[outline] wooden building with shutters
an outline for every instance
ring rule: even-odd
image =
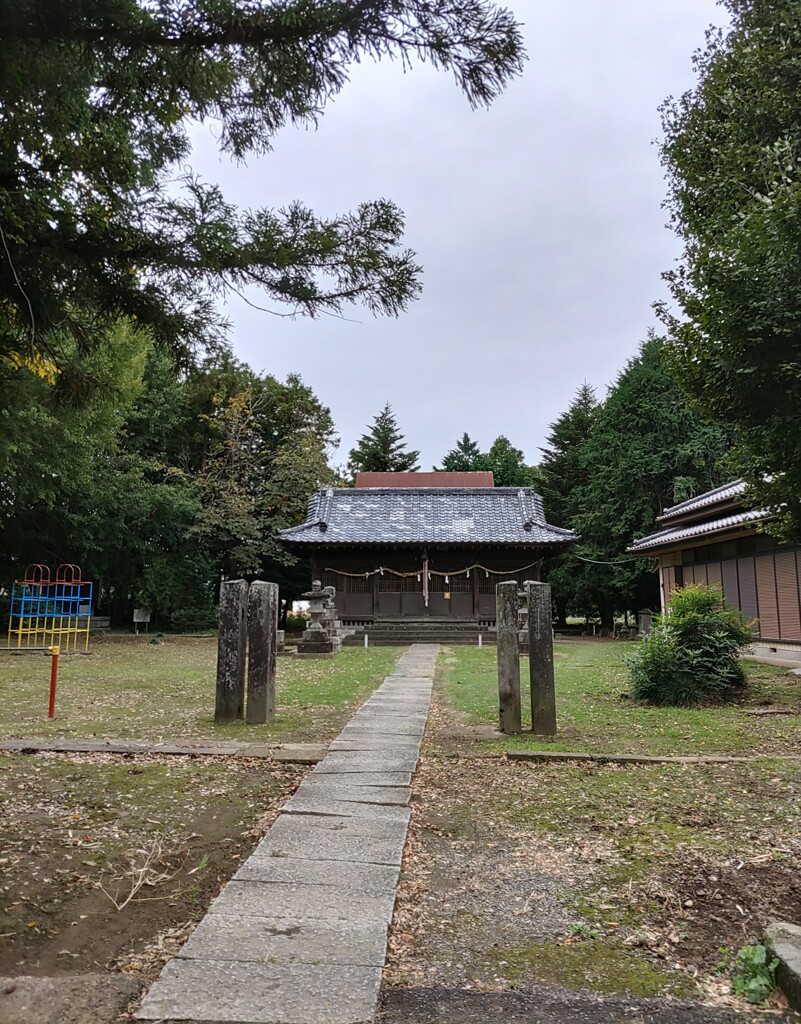
[[[776,539],[757,530],[758,525],[770,519],[770,513],[749,508],[745,503],[746,484],[740,479],[664,510],[658,521],[663,528],[658,532],[638,540],[628,549],[634,553],[658,558],[663,610],[675,588],[691,583],[717,584],[721,587],[728,604],[741,610],[750,619],[755,620],[756,652],[761,656],[791,661],[801,661],[801,547],[781,545]]]
[[[577,540],[575,533],[547,524],[540,496],[530,488],[495,488],[491,473],[366,473],[357,475],[355,488],[322,488],[311,497],[306,522],[279,534],[280,543],[289,551],[311,559],[311,577],[335,588],[338,617],[348,626],[371,626],[381,621],[426,620],[473,622],[489,626],[495,622],[495,589],[498,582],[538,580],[545,555],[564,550]]]

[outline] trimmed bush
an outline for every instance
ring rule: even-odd
[[[204,608],[191,608],[181,609],[173,613],[170,617],[170,628],[177,633],[202,633],[215,631],[218,626],[218,614],[216,609],[210,605]]]
[[[651,632],[625,660],[629,669],[633,697],[656,705],[691,706],[724,702],[733,698],[744,685],[745,676],[738,659],[754,640],[751,629],[740,612],[726,606],[721,589],[717,586],[688,585],[674,592],[665,616],[656,616]]]
[[[299,632],[308,628],[308,618],[300,614],[288,613],[286,617],[286,631],[291,632]]]

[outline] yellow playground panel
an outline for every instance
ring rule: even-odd
[[[48,565],[29,565],[22,580],[15,581],[12,589],[7,646],[12,649],[48,648],[59,647],[61,653],[77,653],[80,645],[84,651],[88,651],[92,604],[93,584],[83,580],[80,568],[72,563],[58,566],[53,579]]]

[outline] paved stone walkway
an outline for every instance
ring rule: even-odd
[[[232,879],[178,955],[166,967],[146,997],[136,1017],[145,1020],[236,1022],[240,1024],[366,1024],[374,1018],[409,817],[410,786],[427,720],[437,645],[414,645],[399,660],[394,671],[348,723],[320,763],[303,782],[255,851]]]

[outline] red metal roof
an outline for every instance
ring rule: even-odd
[[[465,487],[494,487],[494,480],[492,471],[465,472],[361,472],[356,474],[355,488],[442,488]]]

